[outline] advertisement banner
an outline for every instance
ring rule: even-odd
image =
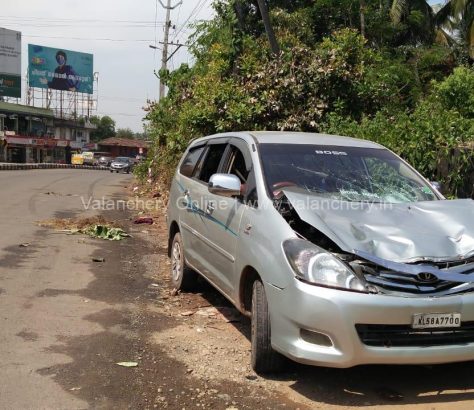
[[[0,97],[5,96],[21,98],[21,32],[0,28]]]
[[[28,47],[28,82],[30,87],[47,88],[59,90],[72,91],[91,94],[93,93],[93,55],[89,54],[62,49],[53,48],[29,44]]]

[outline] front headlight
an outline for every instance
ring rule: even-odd
[[[287,240],[283,243],[283,249],[287,258],[297,277],[313,284],[334,288],[363,292],[367,292],[366,287],[362,280],[357,277],[354,272],[339,259],[323,249],[305,240],[295,238]]]

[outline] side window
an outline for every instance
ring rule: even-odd
[[[230,157],[226,169],[227,173],[238,176],[243,186],[243,202],[250,206],[257,207],[258,205],[258,198],[255,177],[252,165],[246,163],[244,153],[238,148],[232,145]]]
[[[217,173],[220,163],[224,154],[227,144],[215,144],[209,146],[205,160],[201,162],[200,167],[199,165],[194,174],[198,179],[208,184],[210,178],[213,174]]]
[[[228,169],[228,173],[233,174],[239,177],[239,178],[243,184],[247,182],[248,174],[249,176],[249,171],[246,166],[245,159],[241,151],[237,147],[232,147],[232,152]]]
[[[180,173],[184,176],[188,177],[192,177],[194,170],[199,159],[205,148],[205,146],[201,146],[201,147],[194,148],[190,150],[183,162],[180,168]]]

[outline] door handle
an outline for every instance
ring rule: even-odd
[[[206,210],[206,214],[210,215],[214,212],[215,208],[215,204],[211,202],[210,201],[207,205]]]

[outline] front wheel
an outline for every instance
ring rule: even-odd
[[[269,310],[264,287],[262,281],[256,280],[253,285],[251,319],[251,362],[253,370],[259,374],[279,372],[284,365],[284,358],[278,352],[274,351],[271,345],[271,331]]]
[[[173,287],[177,290],[184,290],[182,291],[191,290],[195,286],[197,278],[197,274],[185,264],[184,249],[182,238],[179,232],[174,235],[171,251],[171,280]]]

